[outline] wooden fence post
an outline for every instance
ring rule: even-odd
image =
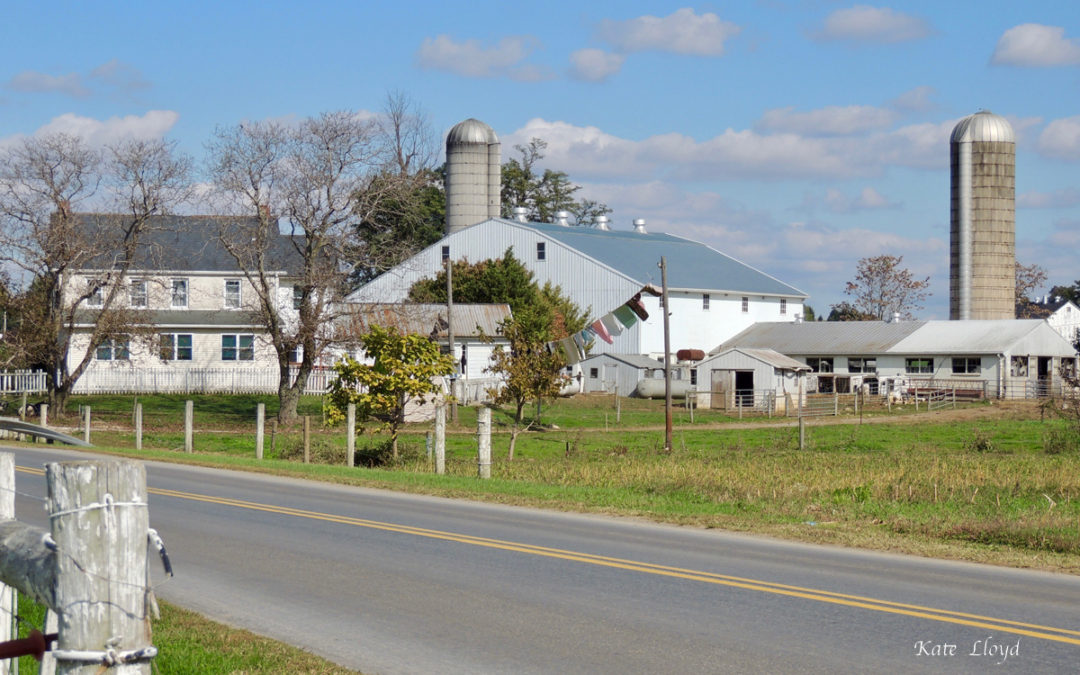
[[[143,408],[141,403],[136,403],[134,413],[135,421],[135,450],[141,450],[143,445]]]
[[[304,455],[303,460],[305,464],[310,463],[310,416],[306,415],[303,418],[303,447]]]
[[[346,436],[347,446],[347,467],[354,467],[355,463],[355,428],[356,404],[352,402],[347,404],[347,432]]]
[[[440,403],[436,406],[435,427],[435,470],[436,474],[445,474],[445,453],[446,431],[446,403]]]
[[[264,453],[264,436],[265,414],[265,403],[257,403],[256,418],[256,460],[262,460]]]
[[[91,411],[91,406],[84,406],[83,410],[84,414],[84,420],[83,439],[86,443],[90,443]]]
[[[186,453],[193,453],[193,401],[188,399],[185,403],[185,411],[184,420],[185,434],[184,449]]]
[[[488,406],[483,406],[478,409],[477,423],[478,447],[478,471],[480,479],[489,479],[491,475],[491,410]]]
[[[46,467],[51,534],[56,546],[56,604],[61,610],[59,638],[54,653],[58,674],[100,672],[108,653],[127,655],[131,660],[116,671],[150,675],[150,659],[157,653],[151,645],[147,609],[147,541],[149,525],[144,465],[133,461],[99,461],[50,463]]]
[[[14,455],[10,453],[0,453],[0,520],[15,520],[15,466]],[[0,642],[5,642],[13,639],[15,620],[17,613],[17,590],[13,587],[0,584]],[[9,675],[9,661],[0,661],[0,675]]]

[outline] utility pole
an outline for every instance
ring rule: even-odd
[[[458,421],[458,413],[456,395],[456,388],[458,377],[458,371],[459,365],[456,356],[455,340],[452,317],[453,305],[452,266],[452,260],[448,257],[445,263],[446,267],[447,289],[447,329],[449,353],[454,365],[454,371],[451,375],[451,421],[455,423]]]
[[[662,283],[662,294],[661,299],[663,319],[664,345],[665,399],[665,451],[671,451],[673,445],[672,440],[672,405],[671,376],[669,306],[668,290],[666,272],[666,259],[662,256],[660,260]]]

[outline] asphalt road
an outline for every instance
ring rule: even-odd
[[[161,597],[225,622],[292,643],[366,673],[556,673],[967,672],[1080,673],[1080,578],[783,542],[717,532],[342,487],[251,474],[148,463],[151,525],[164,536],[177,576],[158,587]],[[45,515],[35,495],[43,495],[42,463],[79,456],[61,451],[17,449],[18,518],[44,526]]]

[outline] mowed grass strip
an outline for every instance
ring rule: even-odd
[[[347,675],[357,672],[336,665],[303,650],[243,630],[232,628],[205,618],[198,614],[160,601],[161,619],[151,621],[152,642],[159,652],[153,663],[154,672],[170,675],[242,675],[293,673],[315,675]],[[42,629],[45,608],[19,595],[19,637],[26,637],[32,628]],[[38,673],[38,664],[31,656],[19,658],[19,672]]]
[[[544,428],[519,435],[514,461],[508,461],[510,417],[505,409],[495,416],[493,481],[476,480],[475,408],[459,407],[459,423],[451,425],[447,443],[447,476],[435,476],[423,448],[431,424],[411,426],[401,440],[402,459],[378,468],[345,468],[345,430],[321,426],[321,400],[305,397],[300,412],[313,415],[312,455],[319,465],[300,465],[303,441],[298,425],[279,429],[265,462],[254,461],[254,406],[258,398],[194,397],[197,411],[207,407],[206,422],[223,428],[198,433],[195,456],[182,457],[183,432],[168,429],[146,433],[144,456],[223,465],[355,484],[543,507],[644,517],[664,522],[766,533],[792,538],[1080,572],[1080,449],[1048,453],[1047,435],[1071,431],[1036,405],[970,405],[966,411],[916,414],[910,406],[890,412],[876,407],[864,411],[864,424],[857,417],[809,421],[806,450],[798,450],[798,432],[790,419],[734,418],[719,411],[698,410],[691,425],[686,409],[676,408],[674,448],[663,451],[663,402],[622,399],[618,423],[612,397],[579,397],[545,406]],[[94,432],[94,442],[128,452],[133,444],[130,428],[118,423],[113,430]],[[184,396],[155,404],[161,418],[144,425],[164,428],[182,414]],[[94,398],[88,404],[130,418],[132,397]],[[358,437],[362,462],[384,440],[377,435]]]

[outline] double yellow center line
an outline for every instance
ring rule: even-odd
[[[267,504],[165,489],[148,488],[150,494],[282,515],[354,526],[575,562],[773,594],[996,631],[1080,646],[1080,631],[1072,630],[873,598],[644,562],[431,529],[403,525]],[[42,470],[19,467],[20,471],[42,475]]]

